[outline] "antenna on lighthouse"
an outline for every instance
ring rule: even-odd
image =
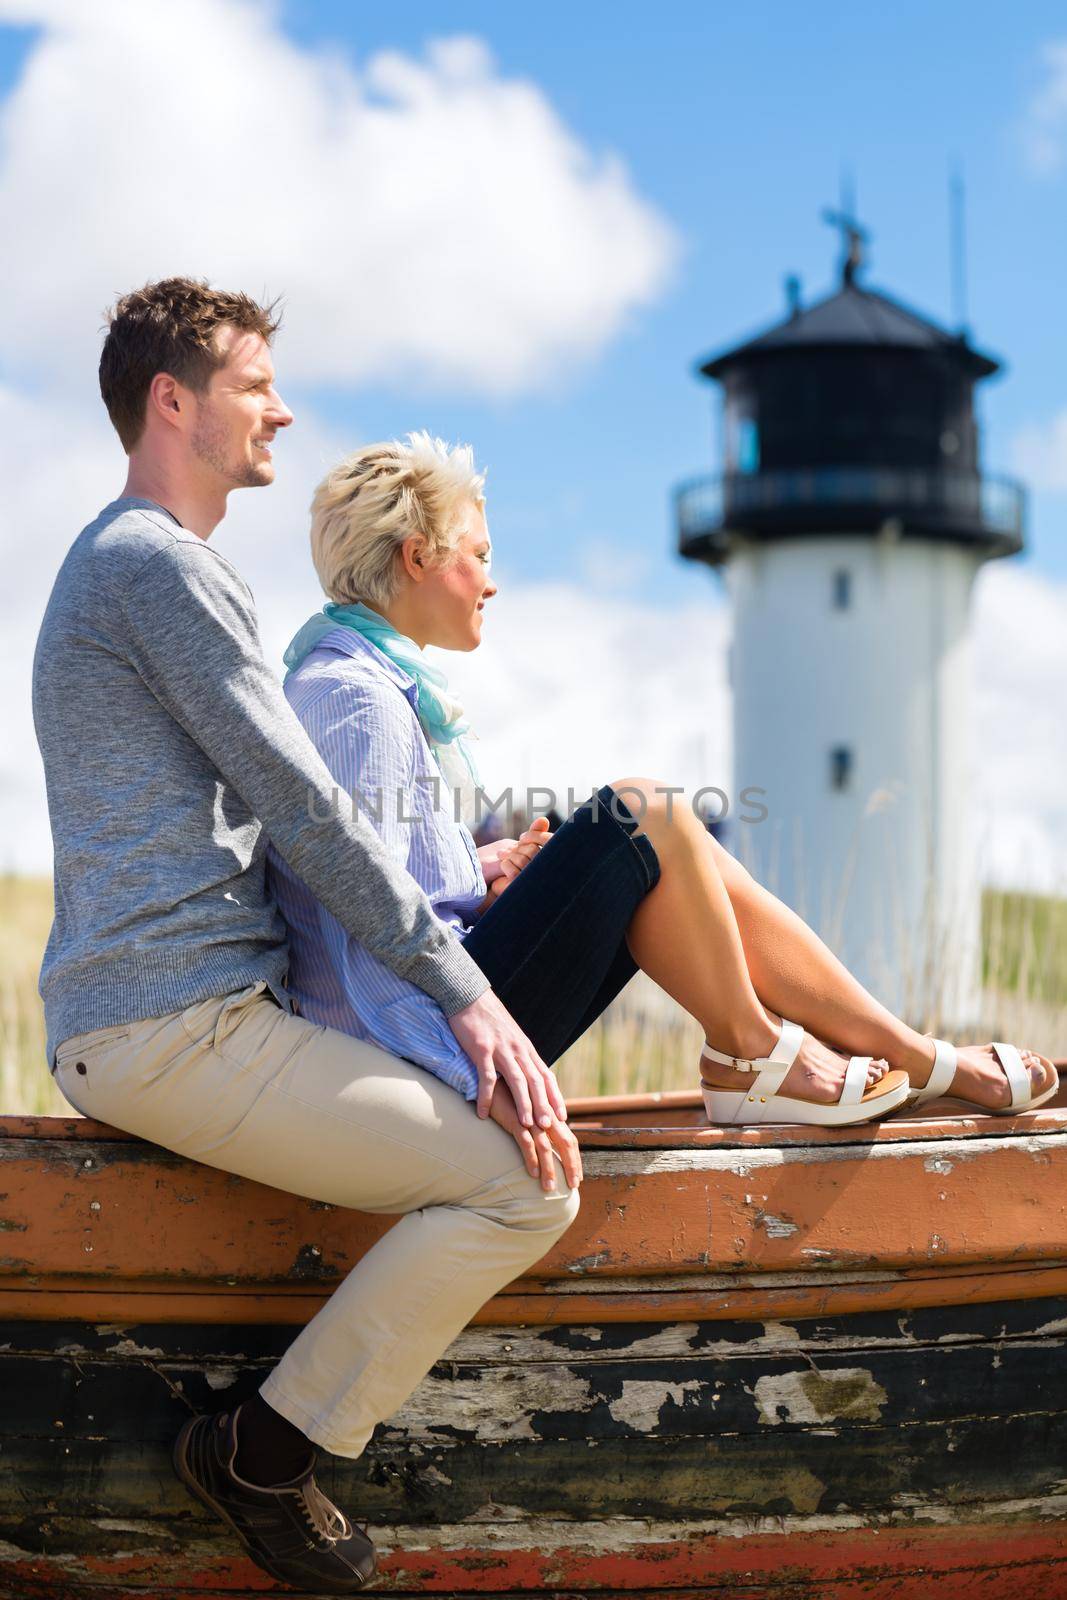
[[[965,186],[960,164],[957,160],[951,169],[949,186],[950,194],[950,260],[952,319],[959,335],[964,338],[967,334],[966,255],[965,214]]]
[[[843,171],[841,181],[841,197],[838,209],[824,208],[821,220],[841,231],[843,245],[843,253],[841,265],[842,283],[847,286],[853,283],[860,268],[865,263],[864,246],[869,243],[870,233],[856,219],[854,184],[851,174]]]

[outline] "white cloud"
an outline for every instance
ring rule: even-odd
[[[1067,491],[1067,409],[1062,409],[1046,423],[1029,423],[1019,430],[1012,441],[1011,454],[1013,469],[1035,489],[1056,492]]]
[[[629,595],[591,583],[526,584],[509,559],[509,531],[499,517],[495,523],[500,593],[492,603],[485,644],[470,656],[449,655],[441,659],[475,723],[482,774],[494,793],[506,786],[551,785],[565,804],[568,784],[582,797],[594,786],[631,773],[657,776],[694,790],[703,782],[725,785],[730,765],[729,712],[725,675],[725,608],[711,600],[681,608],[648,606],[640,597],[640,574]],[[0,388],[0,482],[5,483],[5,588],[0,615],[0,666],[6,693],[5,741],[0,756],[0,870],[48,871],[50,844],[44,786],[30,709],[30,674],[38,624],[57,570],[79,527],[120,490],[126,462],[103,414],[90,420],[55,399],[37,403]],[[237,492],[212,542],[241,569],[256,596],[266,657],[280,676],[282,651],[297,627],[322,601],[308,551],[308,502],[325,466],[354,442],[336,437],[304,407],[297,426],[278,438],[278,481],[270,490]]]
[[[478,734],[476,751],[483,778],[494,794],[504,787],[548,786],[560,797],[563,810],[569,785],[580,800],[598,785],[629,775],[654,777],[684,787],[690,795],[703,784],[726,786],[731,761],[730,712],[725,672],[727,615],[724,604],[698,601],[683,608],[650,605],[636,593],[624,596],[570,582],[532,584],[507,580],[506,569],[488,613],[483,642],[476,653],[441,658]]]
[[[490,787],[549,785],[563,797],[569,784],[579,793],[631,771],[695,788],[706,782],[732,790],[730,712],[726,673],[727,611],[712,597],[681,607],[648,604],[638,575],[630,593],[617,593],[590,581],[528,584],[509,555],[508,528],[497,520],[499,594],[490,607],[484,644],[476,653],[442,658],[479,734],[478,757]],[[987,566],[977,585],[974,614],[976,736],[973,771],[983,881],[1067,892],[1067,754],[1063,707],[1067,700],[1067,589],[1010,562]],[[80,524],[120,487],[123,458],[109,431],[55,405],[30,403],[0,390],[0,473],[11,509],[0,661],[6,692],[6,733],[0,772],[0,867],[47,871],[50,857],[43,784],[29,713],[29,673],[38,621],[56,569]],[[213,537],[249,580],[257,599],[267,657],[276,670],[291,633],[321,601],[307,549],[307,505],[313,485],[342,445],[321,423],[303,413],[300,426],[281,438],[278,483],[268,491],[235,493],[229,518]],[[64,438],[63,471],[56,471],[55,437]]]
[[[58,569],[78,530],[122,490],[127,462],[98,401],[90,414],[55,395],[34,401],[0,386],[0,481],[3,485],[2,537],[4,582],[0,602],[0,680],[4,685],[4,739],[0,752],[0,869],[49,870],[51,851],[43,776],[32,725],[31,666],[40,620]],[[303,405],[298,426],[280,436],[277,448],[279,483],[269,491],[234,494],[231,515],[214,537],[217,545],[249,576],[267,627],[274,627],[267,640],[275,664],[288,637],[277,638],[296,618],[301,621],[322,599],[308,555],[308,502],[326,464],[341,454],[341,443]]]
[[[256,294],[283,293],[286,301],[285,376],[348,386],[371,379],[417,380],[505,394],[539,383],[567,362],[596,354],[663,287],[676,246],[669,225],[636,193],[616,156],[592,152],[571,133],[535,83],[501,75],[481,41],[460,37],[429,45],[424,61],[385,51],[356,66],[337,53],[309,52],[286,38],[262,0],[93,0],[0,0],[0,20],[38,23],[44,29],[4,107],[0,138],[0,236],[6,240],[0,342],[9,363],[76,377],[87,395],[98,348],[101,310],[121,289],[172,272],[191,272]]]
[[[1028,166],[1037,176],[1053,176],[1063,168],[1067,138],[1067,39],[1047,42],[1041,52],[1044,80],[1027,106],[1022,125],[1023,150]]]
[[[3,239],[0,350],[8,383],[0,389],[0,521],[5,581],[0,606],[0,665],[7,693],[6,736],[0,759],[0,866],[46,869],[50,854],[42,776],[31,723],[29,677],[37,628],[57,567],[77,529],[120,489],[125,464],[99,403],[95,382],[102,310],[121,290],[164,273],[189,271],[260,295],[285,293],[286,325],[278,361],[284,378],[351,388],[373,379],[440,384],[488,393],[515,392],[598,352],[664,284],[676,246],[669,225],[637,195],[618,160],[582,146],[535,84],[501,75],[478,40],[454,39],[432,45],[423,61],[386,51],[355,66],[337,54],[301,50],[277,26],[274,8],[255,0],[96,0],[0,0],[0,20],[40,28],[14,87],[0,107],[0,235]],[[217,541],[249,575],[259,601],[268,656],[275,664],[292,629],[321,599],[307,555],[307,506],[313,486],[342,447],[301,403],[298,427],[281,442],[279,484],[267,495],[238,495]]]

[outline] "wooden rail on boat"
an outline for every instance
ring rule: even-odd
[[[708,1129],[694,1094],[572,1102],[587,1171],[579,1220],[534,1272],[493,1299],[356,1463],[324,1455],[319,1476],[327,1493],[371,1527],[383,1558],[379,1587],[401,1592],[609,1596],[624,1593],[925,1600],[936,1581],[940,1600],[1067,1600],[1067,1092],[1050,1106],[1015,1119],[930,1113],[852,1131]],[[184,1416],[244,1398],[389,1221],[303,1199],[189,1161],[87,1118],[3,1117],[0,1126],[0,1596],[129,1600],[144,1595],[229,1600],[278,1590],[172,1478],[168,1447]]]

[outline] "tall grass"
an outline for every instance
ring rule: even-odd
[[[974,1038],[1011,1038],[1052,1057],[1067,1058],[1067,899],[986,890],[982,902],[982,985],[980,1013]],[[557,1065],[561,1084],[568,1095],[608,1094],[695,1087],[702,1029],[643,973],[639,975]],[[45,1062],[43,1018],[36,977],[52,917],[51,884],[45,880],[0,876],[0,1112],[70,1115],[71,1110],[54,1084]],[[907,1019],[927,1031],[942,1031],[936,1011]]]

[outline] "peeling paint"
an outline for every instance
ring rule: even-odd
[[[660,1424],[662,1410],[669,1402],[680,1408],[684,1406],[687,1394],[700,1393],[701,1383],[697,1378],[674,1383],[650,1380],[623,1380],[621,1395],[609,1402],[608,1408],[613,1420],[630,1426],[643,1435],[657,1430]]]
[[[923,1162],[924,1170],[946,1176],[954,1170],[954,1162],[944,1156],[934,1155],[926,1158]]]
[[[847,1418],[877,1422],[889,1396],[868,1370],[860,1368],[840,1368],[825,1371],[814,1370],[767,1375],[756,1381],[754,1397],[763,1423],[774,1427],[783,1423],[824,1423]]]
[[[546,1371],[504,1370],[496,1381],[488,1384],[481,1374],[438,1377],[432,1373],[384,1427],[387,1434],[402,1434],[405,1440],[429,1440],[443,1446],[473,1439],[484,1443],[535,1439],[541,1436],[534,1422],[541,1415],[566,1412],[582,1415],[593,1405],[591,1391],[592,1371],[588,1377],[576,1375],[563,1365],[554,1365]]]
[[[92,1524],[103,1531],[134,1533],[149,1538],[157,1539],[170,1537],[170,1530],[148,1522],[132,1521],[114,1518],[93,1518]]]
[[[760,1212],[755,1219],[755,1226],[764,1228],[769,1237],[777,1239],[791,1237],[799,1231],[798,1224],[785,1217],[780,1217],[770,1213]]]
[[[899,1165],[938,1155],[938,1147],[957,1164],[1000,1159],[1000,1153],[1010,1151],[1047,1161],[1050,1156],[1047,1135],[1000,1135],[986,1139],[939,1141],[932,1152],[930,1140],[909,1140],[883,1144],[860,1143],[845,1145],[792,1146],[754,1148],[610,1150],[588,1149],[583,1152],[583,1167],[587,1177],[619,1177],[676,1173],[727,1172],[743,1177],[792,1166],[824,1167],[828,1165],[861,1163],[865,1166],[887,1162]]]
[[[567,1270],[571,1273],[577,1275],[593,1271],[610,1260],[609,1252],[603,1251],[577,1258],[568,1263]]]
[[[709,1538],[781,1535],[784,1543],[790,1536],[870,1530],[870,1520],[862,1514],[845,1512],[818,1512],[811,1514],[729,1516],[681,1521],[637,1517],[576,1523],[568,1520],[537,1519],[536,1543],[540,1552],[574,1551],[576,1555],[611,1554],[649,1544],[675,1544]],[[1067,1518],[1066,1495],[1027,1500],[966,1505],[914,1502],[883,1519],[886,1526],[910,1526],[914,1523],[953,1527],[1025,1518],[1053,1522]],[[432,1526],[374,1524],[375,1545],[382,1551],[469,1549],[471,1542],[469,1522]],[[494,1526],[491,1521],[479,1519],[478,1543],[496,1549],[528,1543],[531,1532],[527,1513],[515,1507],[515,1523]]]
[[[120,1339],[115,1345],[110,1347],[113,1354],[146,1358],[162,1358],[166,1353],[162,1348],[142,1346],[129,1338]]]
[[[231,1387],[239,1378],[241,1374],[240,1369],[236,1366],[229,1366],[217,1367],[207,1366],[204,1370],[204,1376],[209,1388],[214,1391],[218,1391]]]

